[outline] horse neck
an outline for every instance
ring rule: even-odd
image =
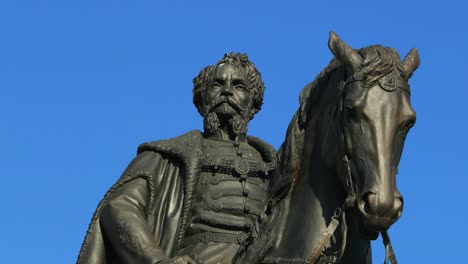
[[[338,178],[340,163],[341,157],[338,157],[340,146],[338,145],[330,146],[323,143],[327,141],[334,142],[339,142],[338,136],[334,131],[322,132],[325,126],[332,126],[334,121],[325,116],[320,115],[310,118],[305,131],[301,165],[299,173],[295,181],[290,197],[289,211],[283,236],[275,255],[290,258],[306,258],[310,255],[312,250],[317,243],[330,222],[335,210],[340,207],[345,199],[345,192]],[[332,160],[338,164],[326,165],[323,154],[337,156],[335,157],[327,157],[327,160]],[[336,238],[341,243],[341,233]],[[331,150],[334,146],[335,151]]]
[[[290,124],[285,142],[282,147],[283,151],[280,155],[281,164],[280,169],[282,175],[287,179],[291,174],[294,179],[285,210],[286,219],[280,231],[279,241],[274,251],[270,256],[276,259],[280,258],[293,259],[307,259],[312,253],[330,222],[335,210],[343,205],[346,198],[346,192],[338,177],[344,172],[342,132],[341,99],[341,90],[346,79],[344,67],[338,67],[332,72],[322,75],[328,81],[324,83],[316,82],[317,86],[312,85],[315,81],[304,88],[301,94],[301,107]],[[343,231],[347,233],[346,248],[341,263],[371,263],[369,240],[360,240],[358,228],[358,222],[353,210],[347,210],[346,215],[347,230],[342,230],[343,224],[340,218],[341,223],[329,242],[324,246],[328,249],[323,253],[328,254],[342,248]],[[306,124],[300,123],[306,119]]]

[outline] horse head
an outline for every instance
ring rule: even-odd
[[[419,56],[416,49],[412,49],[402,62],[396,50],[377,45],[355,50],[342,41],[335,33],[330,32],[329,48],[338,60],[346,66],[346,75],[341,94],[341,119],[342,141],[345,164],[344,169],[349,171],[349,181],[344,173],[340,180],[349,191],[350,187],[355,198],[353,201],[361,217],[361,226],[364,233],[374,236],[380,232],[387,230],[401,215],[403,208],[403,197],[398,190],[396,184],[396,175],[406,136],[416,120],[416,114],[410,103],[410,92],[408,80],[419,65]]]

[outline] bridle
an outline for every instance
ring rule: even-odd
[[[340,261],[344,254],[346,246],[347,232],[346,216],[345,212],[349,209],[355,207],[357,194],[357,186],[353,181],[349,160],[346,147],[344,147],[342,160],[344,169],[344,186],[347,197],[341,206],[336,208],[330,222],[325,230],[322,234],[318,242],[311,251],[311,255],[306,259],[294,258],[286,258],[268,257],[264,259],[262,263],[298,263],[315,264],[336,263]],[[325,246],[340,225],[341,224],[342,239],[341,248],[332,255],[328,256],[324,254]],[[384,264],[392,263],[397,264],[396,257],[387,231],[382,231],[381,234],[386,253],[385,256]],[[342,114],[343,110],[344,89],[347,85],[354,82],[364,82],[364,76],[361,72],[350,75],[343,83],[339,93],[340,107],[339,109]],[[398,84],[393,85],[396,87],[389,87],[387,81],[393,72],[382,77],[383,81],[379,80],[380,86],[384,89],[391,92],[397,88],[403,89],[409,93],[409,87],[403,87]],[[344,132],[344,123],[342,115],[341,126],[341,135],[342,145],[345,146],[346,138]]]
[[[314,264],[318,260],[320,261],[316,263],[322,263],[321,259],[323,258],[328,263],[336,263],[343,257],[346,246],[347,230],[345,211],[354,207],[356,202],[357,192],[357,185],[354,184],[347,152],[345,145],[346,139],[344,132],[344,127],[343,116],[342,114],[341,127],[341,137],[344,148],[342,161],[344,166],[344,186],[347,196],[341,207],[336,208],[329,224],[321,236],[318,243],[313,248],[310,256],[306,259],[305,264]],[[338,257],[331,258],[323,254],[326,244],[330,239],[341,223],[342,227],[342,245],[340,250],[335,253]],[[388,264],[390,260],[392,264],[397,264],[396,257],[387,230],[385,230],[385,231],[379,233],[381,234],[386,253],[385,256],[384,264]],[[342,84],[342,88],[340,92],[340,112],[343,113],[343,101],[344,90],[347,85],[354,82],[363,82],[363,75],[359,73],[350,76]],[[389,88],[385,87],[379,79],[379,83],[382,88],[387,90]],[[397,88],[401,88],[409,92],[409,89],[404,89],[407,87],[394,87]],[[389,74],[382,77],[383,78],[388,78]]]

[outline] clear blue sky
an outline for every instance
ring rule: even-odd
[[[352,47],[358,48],[373,44],[381,44],[395,48],[403,57],[411,48],[418,47],[422,64],[411,79],[412,103],[417,112],[417,123],[408,137],[398,176],[398,186],[405,198],[403,217],[389,230],[400,263],[458,263],[465,257],[468,180],[467,138],[468,118],[467,63],[468,59],[467,4],[463,1],[257,1],[1,1],[0,6],[0,163],[1,172],[0,263],[74,263],[93,211],[107,189],[113,184],[136,153],[136,147],[142,142],[173,137],[193,129],[201,129],[202,121],[192,103],[192,79],[202,67],[217,62],[226,51],[247,52],[261,72],[267,89],[263,108],[250,125],[249,134],[255,135],[279,147],[290,119],[297,108],[299,91],[333,58],[327,47],[328,31],[333,30]],[[380,264],[383,260],[383,248],[379,240],[373,243],[374,261]]]

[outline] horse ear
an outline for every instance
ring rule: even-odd
[[[358,52],[357,52],[345,43],[331,30],[328,44],[329,48],[338,60],[349,67],[354,72],[358,69],[362,62],[362,58]]]
[[[417,69],[420,64],[420,58],[418,52],[419,51],[415,48],[413,48],[406,56],[403,61],[402,63],[403,69],[408,79],[412,76],[413,72]]]

